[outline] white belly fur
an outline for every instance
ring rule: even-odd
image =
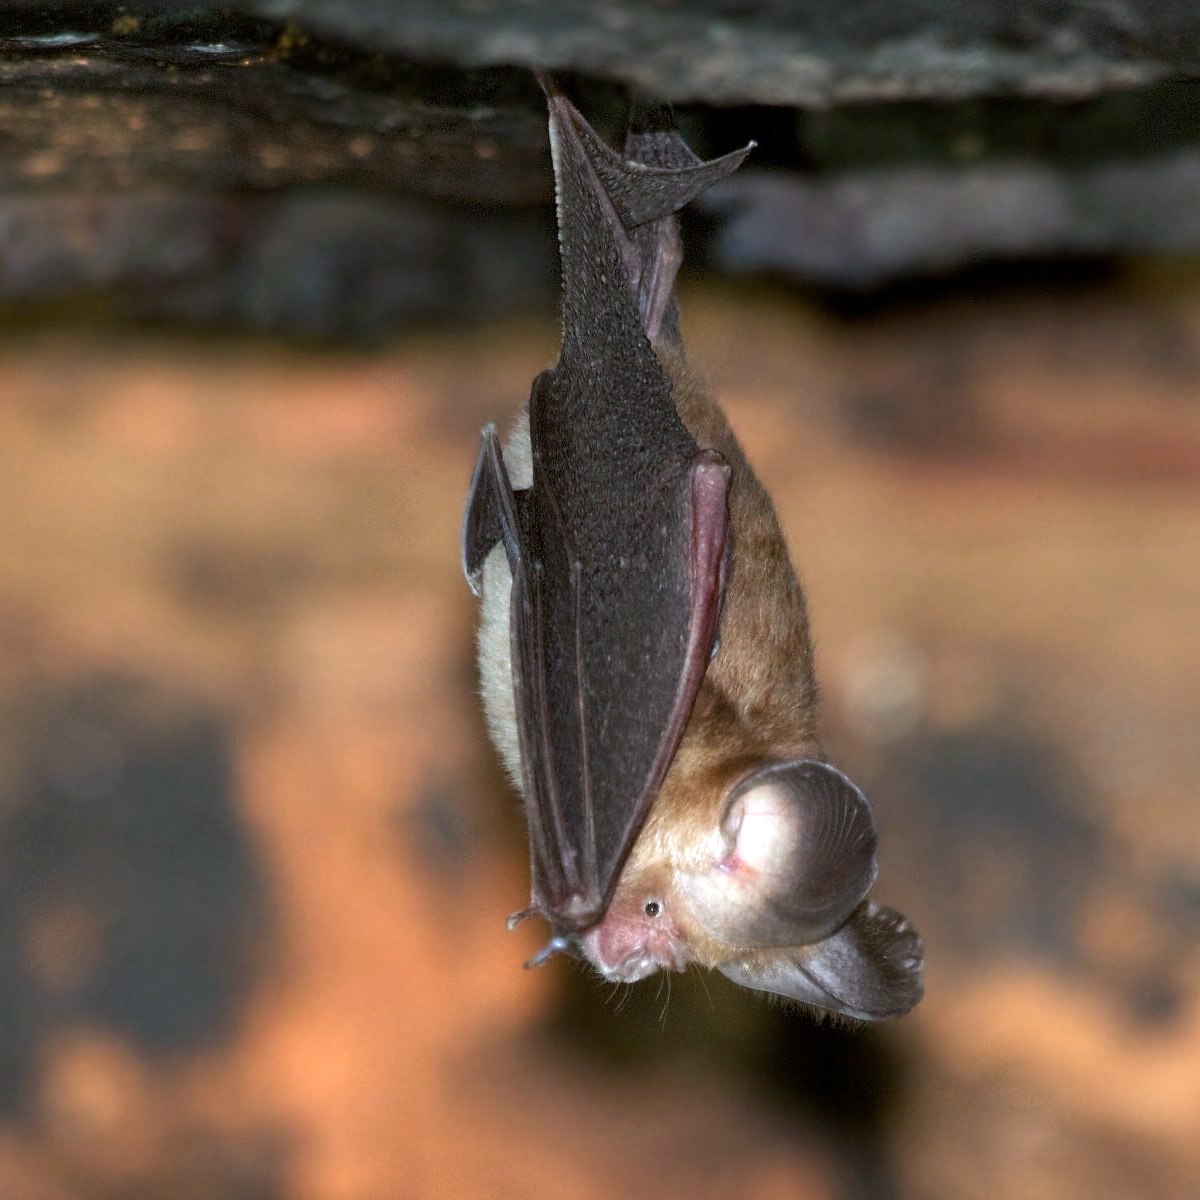
[[[518,729],[512,677],[510,630],[511,576],[503,544],[497,544],[485,562],[482,577],[482,599],[477,641],[477,656],[480,678],[480,687],[489,733],[514,784],[521,789],[521,773]],[[532,462],[527,408],[523,409],[503,447],[503,457],[514,489],[520,490],[532,485]]]

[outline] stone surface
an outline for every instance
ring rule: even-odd
[[[0,196],[0,300],[13,308],[59,301],[99,302],[115,315],[178,320],[194,325],[243,327],[323,340],[364,341],[396,333],[417,320],[476,320],[494,312],[548,307],[553,297],[555,243],[550,214],[540,210],[466,210],[413,199],[382,197],[339,188],[248,196],[158,190]]]
[[[305,0],[239,0],[243,10],[274,19],[294,19],[325,34],[412,55],[469,65],[513,64],[579,71],[650,89],[669,99],[724,104],[808,105],[912,97],[955,99],[984,92],[1005,91],[1076,98],[1200,69],[1200,12],[1190,0],[1131,0],[1118,4],[1065,4],[1057,0],[998,5],[988,0],[864,0],[833,5],[826,0],[752,0],[734,5],[718,0],[681,4],[615,0]]]
[[[420,319],[471,318],[492,308],[544,303],[552,296],[556,254],[546,224],[551,190],[542,99],[526,65],[560,65],[582,74],[571,82],[589,116],[612,138],[623,121],[625,83],[706,104],[681,113],[688,137],[702,153],[720,153],[754,136],[760,144],[748,167],[689,221],[689,261],[736,273],[768,273],[835,290],[860,291],[1000,261],[1195,253],[1200,202],[1200,97],[1191,6],[1166,2],[1102,6],[1026,5],[997,14],[969,0],[950,6],[864,2],[847,9],[774,3],[675,5],[426,2],[245,0],[239,5],[65,3],[6,5],[0,29],[0,303],[93,299],[139,315],[278,330],[326,339],[378,337]]]
[[[1189,151],[1168,158],[1107,163],[1084,168],[1058,169],[1042,164],[1002,162],[972,167],[913,167],[851,172],[816,179],[786,172],[745,172],[703,196],[698,207],[718,220],[711,255],[718,270],[732,274],[772,273],[837,289],[866,290],[928,275],[947,275],[982,263],[1078,256],[1099,258],[1124,254],[1194,255],[1200,252],[1200,153]]]
[[[536,86],[525,73],[439,71],[345,50],[318,48],[299,34],[218,11],[174,6],[132,27],[94,6],[64,6],[53,24],[25,13],[17,36],[0,28],[0,301],[13,305],[97,298],[116,312],[209,324],[240,325],[326,339],[370,339],[426,318],[468,318],[499,306],[516,309],[549,301],[555,269],[545,125]]]
[[[195,41],[187,28],[172,27],[144,40],[103,32],[0,39],[0,116],[4,153],[0,157],[0,190],[110,191],[153,185],[212,192],[337,185],[446,200],[514,204],[539,203],[550,194],[544,170],[545,126],[533,81],[501,73],[452,76],[398,63],[374,64],[363,54],[322,55],[304,43],[293,47],[275,27],[235,28],[240,37]]]

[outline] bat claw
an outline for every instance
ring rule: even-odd
[[[526,909],[510,914],[506,920],[506,927],[508,931],[512,931],[520,924],[535,912],[531,907]]]
[[[561,934],[556,934],[529,960],[523,965],[528,969],[542,966],[558,952],[571,957],[575,957],[575,948],[571,939]]]

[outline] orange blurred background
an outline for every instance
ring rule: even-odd
[[[247,337],[203,337],[70,320],[0,325],[0,1195],[5,1200],[697,1197],[967,1200],[1200,1195],[1200,293],[1192,276],[1148,267],[1085,283],[1049,280],[929,297],[840,318],[782,292],[705,285],[682,294],[683,333],[775,499],[811,602],[830,745],[872,797],[881,829],[880,898],[909,912],[927,939],[927,998],[911,1017],[879,1029],[828,1025],[697,974],[616,991],[567,961],[523,972],[541,930],[503,924],[527,899],[527,853],[518,805],[486,740],[473,682],[473,600],[458,570],[457,531],[481,425],[515,412],[557,348],[553,313],[410,333],[378,350],[336,352]]]

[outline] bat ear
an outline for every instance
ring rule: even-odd
[[[800,945],[822,941],[840,927],[866,896],[876,876],[876,834],[870,807],[860,790],[843,774],[824,763],[808,760],[772,765],[749,776],[730,792],[720,823],[718,859],[709,868],[688,877],[684,887],[698,921],[713,938],[729,945],[763,947]]]
[[[748,988],[774,993],[812,1006],[861,1020],[877,1020],[900,1016],[912,1009],[923,997],[923,944],[917,931],[898,911],[864,902],[834,935],[815,945],[750,956],[722,964],[718,967],[729,979]]]

